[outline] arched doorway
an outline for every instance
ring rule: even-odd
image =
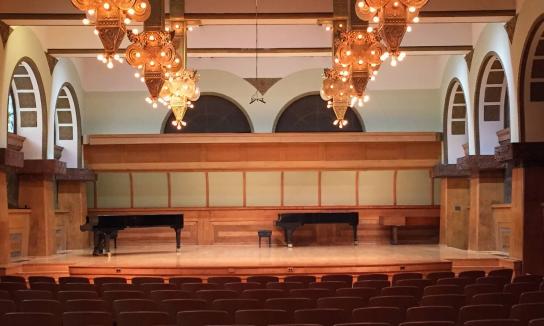
[[[60,160],[66,162],[68,168],[76,168],[81,167],[81,143],[79,111],[79,104],[76,93],[73,88],[69,83],[65,83],[61,88],[56,99],[54,123],[54,144],[63,148]]]
[[[292,102],[285,108],[281,112],[274,127],[275,132],[364,132],[364,125],[359,117],[353,109],[349,109],[346,114],[347,125],[341,129],[333,125],[333,122],[336,118],[332,109],[328,108],[326,102],[322,100],[318,94],[313,94],[299,98]]]
[[[174,114],[170,112],[163,126],[163,133],[248,133],[252,132],[251,124],[248,118],[241,108],[231,101],[222,97],[215,95],[202,95],[198,101],[194,103],[194,108],[187,110],[184,119],[187,125],[179,130],[172,123],[175,119]]]
[[[495,151],[495,147],[499,146],[497,135],[498,131],[509,127],[509,110],[508,87],[503,65],[498,57],[494,54],[490,54],[483,62],[478,79],[475,97],[475,124],[476,146],[476,154],[487,155],[494,155]]]
[[[444,142],[444,162],[447,164],[456,164],[457,159],[464,156],[463,145],[468,142],[467,117],[467,110],[465,93],[458,79],[454,79],[450,83],[445,103],[444,118],[444,132],[446,135]]]

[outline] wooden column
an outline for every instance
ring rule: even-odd
[[[7,182],[6,173],[4,170],[0,170],[0,264],[5,264],[9,263],[10,259],[10,253],[11,249],[10,242],[9,226],[8,211],[7,188]]]
[[[433,177],[437,178],[441,178],[440,226],[440,244],[466,250],[468,247],[468,219],[470,199],[469,175],[468,171],[462,169],[456,165],[438,165],[433,170]]]
[[[488,251],[497,250],[496,241],[497,234],[496,225],[493,216],[492,205],[499,204],[504,202],[504,178],[503,171],[481,171],[477,174],[470,177],[470,209],[468,225],[469,230],[468,243],[468,249],[478,251]]]
[[[8,168],[15,168],[23,166],[24,158],[23,154],[16,150],[8,149],[0,149],[0,264],[6,264],[10,262],[11,245],[9,229],[8,203],[7,175],[6,170]]]
[[[57,177],[58,185],[58,193],[59,209],[69,211],[69,215],[65,225],[66,235],[67,240],[66,247],[67,250],[88,248],[90,244],[89,239],[89,233],[80,231],[80,226],[86,222],[87,210],[87,191],[86,182],[96,181],[96,175],[91,171],[84,169],[73,169],[69,168],[66,174]]]
[[[64,174],[66,171],[66,163],[55,160],[25,160],[24,167],[20,170],[19,181],[19,206],[31,208],[31,214],[29,242],[29,256],[44,256],[56,254],[56,233],[55,235],[56,222],[54,196],[54,179],[56,174]]]

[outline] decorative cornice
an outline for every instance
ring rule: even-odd
[[[50,71],[51,74],[53,74],[54,69],[57,63],[58,63],[58,59],[47,52],[45,52],[45,55],[47,59],[48,64]]]
[[[20,168],[24,166],[24,154],[21,152],[7,148],[1,148],[0,151],[0,167]]]
[[[504,26],[505,29],[508,35],[511,44],[513,41],[513,39],[516,26],[518,17],[517,13],[516,15],[509,20]]]
[[[257,78],[259,79],[251,78],[245,78],[246,82],[247,81],[259,91],[261,95],[264,95],[274,84],[278,82],[282,78]]]
[[[433,167],[432,172],[432,177],[435,178],[455,177],[456,178],[465,177],[465,178],[470,176],[470,172],[468,170],[464,169],[459,166],[455,164],[440,164]]]
[[[533,167],[535,166],[544,167],[544,142],[536,142],[534,143],[515,143],[505,144],[495,148],[495,159],[500,162],[511,162],[514,166],[523,167]]]
[[[473,57],[474,53],[474,49],[470,50],[465,56],[465,60],[467,64],[468,68],[469,72],[470,71]]]
[[[59,175],[55,178],[59,181],[79,181],[83,182],[88,181],[96,181],[97,177],[95,173],[92,170],[79,168],[67,168],[66,170],[66,174],[60,175]]]
[[[3,46],[5,47],[10,35],[13,30],[11,27],[2,21],[0,19],[0,37],[2,40]]]
[[[16,172],[21,175],[59,175],[66,174],[66,163],[58,160],[24,160],[24,166]]]
[[[500,162],[496,160],[494,155],[468,155],[457,160],[459,168],[464,169],[470,171],[471,175],[477,175],[481,172],[487,171],[500,170],[504,169],[504,163]]]

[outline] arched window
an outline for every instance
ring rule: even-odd
[[[23,58],[17,65],[13,73],[11,82],[12,104],[14,116],[10,119],[13,123],[13,130],[19,135],[25,137],[24,145],[22,150],[25,155],[25,159],[41,159],[45,157],[46,153],[46,136],[45,138],[46,125],[44,121],[45,115],[43,111],[46,107],[44,102],[43,87],[41,79],[35,64],[28,58]],[[10,121],[9,112],[8,114],[8,122]]]
[[[61,146],[63,148],[60,160],[66,162],[68,168],[75,168],[80,167],[80,139],[78,114],[79,110],[77,98],[75,92],[70,84],[66,83],[61,88],[57,97],[55,108],[54,133],[55,145]]]
[[[468,142],[467,123],[467,111],[465,94],[461,85],[457,79],[454,79],[450,84],[447,95],[445,105],[444,127],[444,131],[446,134],[444,150],[445,159],[443,160],[448,164],[456,164],[457,159],[464,156],[463,145]]]
[[[176,119],[171,111],[163,127],[163,133],[250,133],[252,130],[249,120],[240,107],[231,101],[219,96],[213,95],[202,95],[198,101],[194,103],[194,108],[187,110],[183,120],[188,124],[179,131],[172,123]]]
[[[11,88],[8,95],[7,118],[7,131],[10,133],[16,133],[16,109],[15,111],[13,92]]]
[[[477,85],[475,110],[476,140],[476,153],[483,155],[494,155],[494,150],[498,145],[497,131],[501,130],[509,126],[509,114],[508,91],[507,82],[502,63],[496,55],[490,55],[484,62],[481,69]]]
[[[519,91],[520,107],[520,117],[521,137],[523,142],[540,142],[544,141],[544,130],[543,126],[544,116],[544,15],[533,24],[526,43],[522,59],[520,74],[520,87]]]
[[[354,110],[349,109],[346,114],[346,119],[348,123],[345,127],[341,129],[333,125],[333,122],[336,118],[332,109],[328,109],[326,103],[317,93],[316,95],[308,95],[298,99],[290,104],[280,113],[275,126],[275,132],[337,132],[341,131],[346,132],[360,132],[364,131],[363,123]]]

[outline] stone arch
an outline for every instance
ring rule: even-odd
[[[445,134],[444,145],[444,161],[448,164],[456,164],[458,158],[464,156],[463,145],[467,143],[469,138],[468,135],[467,106],[466,95],[460,81],[456,77],[449,83],[444,106],[444,124],[443,129]]]
[[[509,127],[510,121],[510,103],[508,95],[508,85],[503,63],[495,52],[491,52],[485,58],[482,63],[478,76],[475,95],[474,115],[476,155],[494,155],[494,150],[498,145],[498,139],[496,133],[500,130]]]
[[[15,129],[18,135],[26,138],[24,144],[22,151],[25,155],[25,159],[42,159],[46,158],[47,150],[47,128],[46,99],[42,80],[36,65],[29,57],[23,57],[16,65],[10,81],[10,91],[13,96],[13,106],[15,109],[17,125]]]
[[[56,99],[55,105],[54,128],[54,144],[63,148],[62,153],[61,160],[67,163],[67,167],[72,168],[79,168],[82,166],[81,159],[81,123],[79,103],[75,89],[70,83],[64,83],[61,87]]]
[[[274,122],[274,132],[336,132],[340,131],[349,132],[365,132],[364,122],[355,110],[349,109],[346,114],[346,119],[350,123],[342,129],[340,129],[331,123],[336,119],[332,110],[327,108],[326,102],[322,100],[318,92],[312,92],[298,96],[286,104],[280,111]]]
[[[544,141],[544,131],[542,127],[544,120],[544,15],[541,15],[533,24],[526,39],[522,55],[519,76],[519,92],[520,124],[521,142],[540,142]]]
[[[171,123],[174,119],[174,115],[170,110],[166,117],[162,126],[162,133],[251,133],[253,129],[251,122],[247,114],[241,106],[233,100],[220,94],[212,93],[204,93],[197,102],[194,103],[195,107],[187,110],[184,120],[188,125],[178,131]]]

